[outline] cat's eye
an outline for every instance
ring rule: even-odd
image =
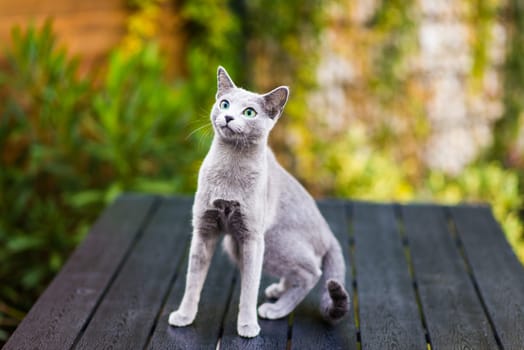
[[[257,114],[257,113],[253,108],[249,107],[242,112],[243,116],[247,117],[248,118],[254,118]]]
[[[221,109],[225,110],[229,108],[230,104],[229,101],[225,100],[222,100],[220,103],[220,109]]]

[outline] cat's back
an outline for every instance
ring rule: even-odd
[[[268,234],[278,234],[278,232],[286,232],[287,235],[296,235],[297,240],[313,245],[315,250],[320,254],[329,246],[332,239],[332,234],[327,223],[320,212],[313,198],[297,180],[279,164],[272,152],[268,156],[268,170],[270,185],[269,187],[276,190],[273,196],[275,197],[274,202],[275,213],[273,222],[268,229]]]
[[[269,181],[270,183],[269,188],[275,188],[277,193],[277,206],[286,206],[294,204],[300,207],[304,210],[318,211],[318,209],[313,198],[293,175],[292,175],[283,167],[280,164],[271,150],[268,151],[268,167]]]

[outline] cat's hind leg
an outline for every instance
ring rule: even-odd
[[[273,303],[265,303],[259,306],[258,313],[260,317],[268,319],[277,319],[286,316],[293,311],[298,304],[302,301],[309,292],[316,284],[320,278],[321,274],[321,270],[319,268],[311,269],[302,268],[291,276],[286,276],[285,283],[285,288],[279,299]]]

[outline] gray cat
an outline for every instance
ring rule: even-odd
[[[289,91],[287,87],[279,87],[266,94],[261,95],[237,88],[224,69],[219,67],[216,100],[211,112],[211,120],[215,135],[210,149],[200,169],[193,211],[193,231],[185,291],[180,307],[169,315],[169,324],[176,326],[186,326],[192,323],[196,315],[201,291],[217,241],[221,233],[226,233],[223,243],[226,251],[239,266],[241,275],[241,289],[237,327],[238,335],[245,337],[256,337],[260,331],[257,319],[257,298],[262,270],[268,274],[281,278],[279,282],[271,285],[264,290],[267,298],[277,298],[276,302],[266,302],[258,307],[258,315],[263,318],[276,319],[286,316],[302,301],[323,275],[325,290],[321,299],[321,314],[330,322],[339,321],[349,310],[349,297],[344,287],[345,267],[340,246],[318,209],[314,201],[298,181],[281,167],[267,144],[269,133],[281,115],[288,98]]]

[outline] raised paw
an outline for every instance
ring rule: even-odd
[[[281,283],[273,283],[266,288],[264,293],[266,297],[272,299],[270,298],[276,299],[280,298],[284,291],[284,289]]]
[[[193,321],[194,319],[194,315],[193,317],[184,314],[178,310],[173,312],[169,315],[169,321],[168,319],[169,324],[173,326],[182,327],[190,325]]]
[[[234,200],[216,199],[212,203],[215,208],[220,209],[231,208],[231,209],[240,207],[240,206],[239,202]]]
[[[212,202],[213,206],[218,209],[225,209],[223,208],[227,205],[228,201],[223,199],[217,199]]]
[[[217,199],[212,202],[214,207],[220,211],[227,217],[238,210],[240,208],[240,204],[238,201],[232,200]]]
[[[258,314],[261,318],[270,319],[278,319],[288,315],[288,313],[276,306],[276,303],[264,303],[258,307]]]
[[[255,323],[244,324],[240,324],[237,326],[237,330],[238,334],[242,337],[251,338],[255,337],[260,333],[260,329],[259,325],[255,322]]]

